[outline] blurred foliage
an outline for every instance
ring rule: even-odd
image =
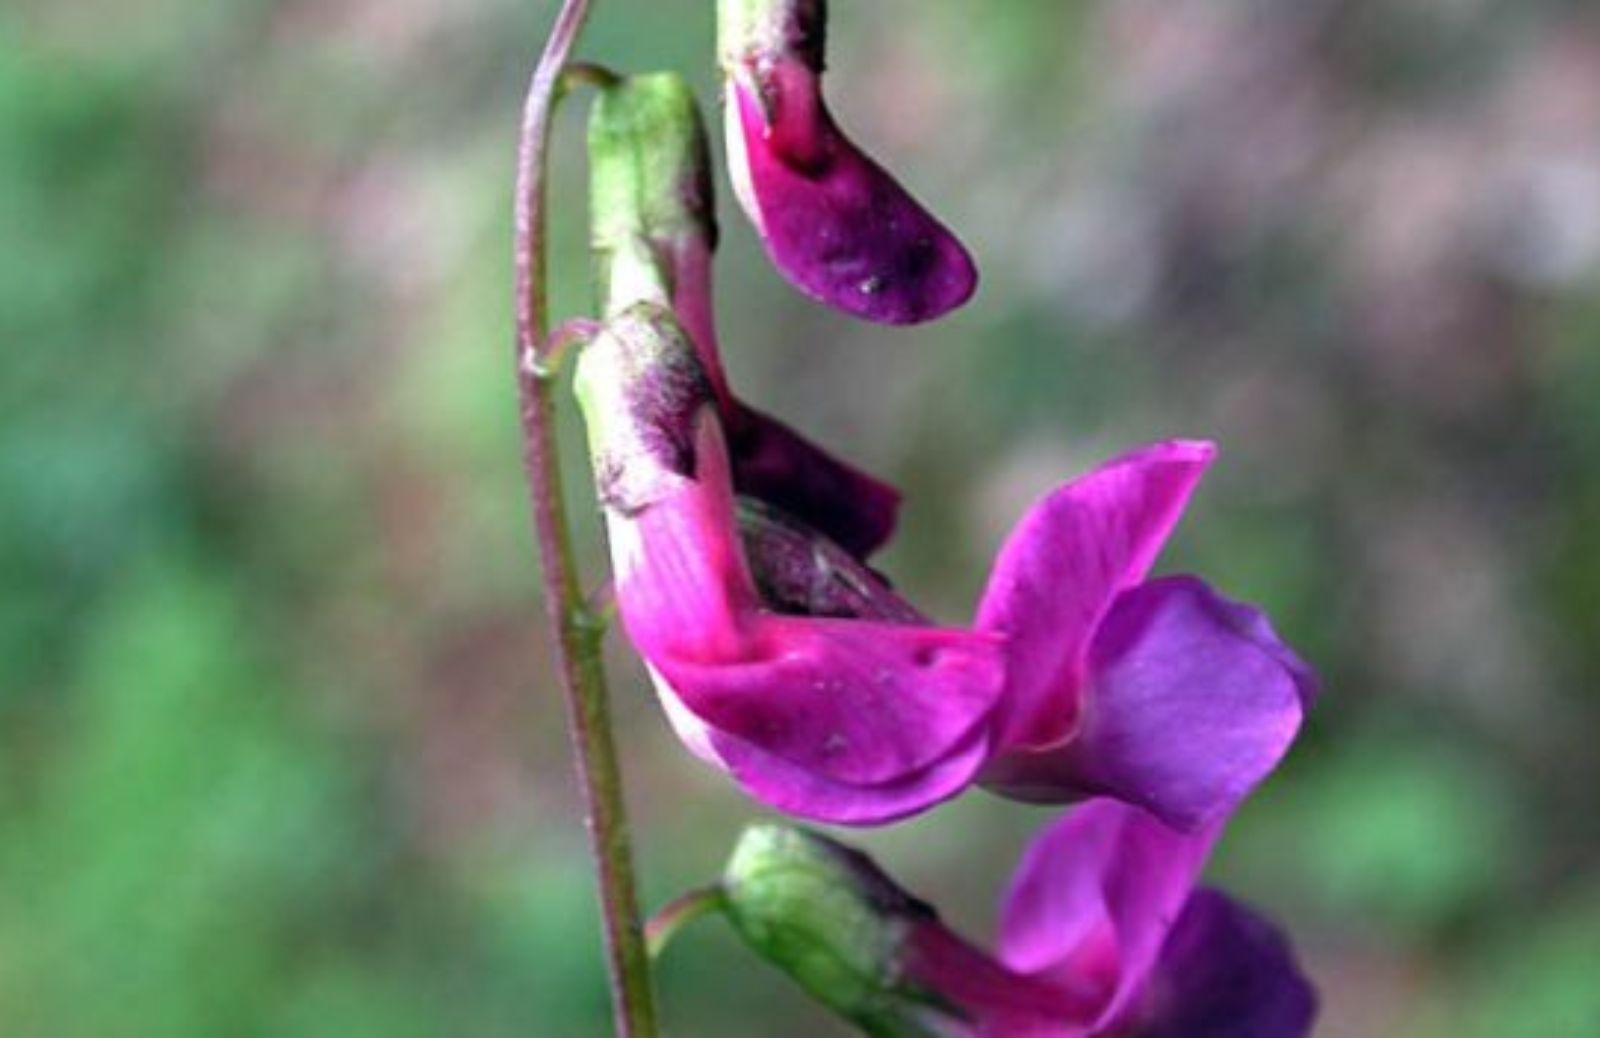
[[[137,0],[109,5],[18,0],[0,14],[0,575],[0,1032],[9,1035],[593,1035],[606,1027],[595,918],[526,534],[509,373],[509,165],[520,89],[552,4],[426,0]],[[833,94],[842,119],[976,246],[986,283],[974,305],[939,327],[902,331],[854,326],[797,298],[774,278],[727,205],[721,313],[732,373],[749,395],[907,487],[905,530],[883,566],[938,613],[962,616],[996,542],[1029,498],[1124,445],[1173,434],[1216,436],[1226,453],[1165,561],[1263,604],[1324,675],[1324,698],[1299,750],[1238,819],[1215,873],[1288,924],[1324,990],[1326,1035],[1586,1037],[1600,1018],[1600,407],[1600,20],[1586,3],[1204,0],[1008,1],[836,0]],[[648,901],[705,880],[754,808],[685,756],[660,722],[637,668],[619,649],[614,666]],[[976,794],[911,825],[862,837],[894,872],[981,936],[1011,860],[1041,814]],[[662,967],[663,1000],[678,1034],[821,1034],[818,1014],[710,924],[687,934]],[[711,0],[600,0],[583,52],[626,69],[679,67],[712,99]],[[557,203],[558,310],[587,307],[581,203]],[[555,199],[583,198],[576,115],[559,130]],[[598,573],[594,515],[584,513],[581,540]]]

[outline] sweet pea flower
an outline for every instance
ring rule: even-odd
[[[777,269],[801,291],[844,312],[879,323],[908,324],[930,320],[965,303],[976,289],[977,273],[970,255],[954,236],[838,128],[822,96],[826,0],[720,0],[718,24],[719,52],[725,79],[725,121],[728,163],[735,192]]]
[[[817,833],[771,825],[747,829],[725,871],[720,907],[744,941],[833,1010],[871,1034],[924,1038],[1296,1038],[1310,1033],[1317,999],[1284,938],[1265,920],[1217,891],[1194,887],[1220,824],[1183,835],[1136,808],[1110,800],[1093,800],[1069,812],[1034,841],[1023,857],[1003,906],[996,952],[991,955],[943,926],[935,910],[905,892],[866,856]]]
[[[924,810],[983,778],[997,790],[1037,800],[1066,800],[1102,792],[1144,806],[1175,827],[1194,831],[1228,810],[1275,765],[1294,737],[1310,690],[1309,675],[1255,610],[1224,600],[1194,578],[1143,579],[1214,452],[1210,445],[1187,440],[1160,443],[1126,455],[1051,493],[1026,515],[1001,551],[972,627],[945,627],[926,619],[853,554],[769,501],[738,499],[711,380],[672,312],[644,301],[614,316],[579,357],[578,387],[610,543],[618,608],[629,637],[648,665],[667,715],[691,751],[728,772],[749,794],[789,814],[845,824],[878,824]]]
[[[715,397],[731,457],[733,479],[738,492],[768,501],[801,518],[856,554],[865,556],[886,541],[894,527],[900,494],[892,487],[834,457],[780,421],[742,402],[728,388],[714,325],[711,265],[717,238],[708,143],[690,86],[676,73],[655,73],[621,78],[601,88],[590,117],[589,132],[591,231],[601,313],[610,316],[644,300],[672,308],[693,343]]]

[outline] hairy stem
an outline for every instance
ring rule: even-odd
[[[554,416],[554,370],[542,363],[547,337],[545,178],[549,125],[564,69],[589,10],[588,0],[565,0],[531,79],[523,113],[515,201],[516,365],[525,466],[542,569],[548,623],[553,634],[599,889],[616,1031],[619,1038],[654,1038],[657,1032],[649,968],[640,919],[620,772],[610,722],[605,681],[600,654],[602,627],[592,621],[578,585],[562,489]]]

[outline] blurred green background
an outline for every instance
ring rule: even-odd
[[[537,592],[516,435],[510,365],[509,190],[517,106],[551,0],[10,0],[0,16],[0,1031],[17,1036],[591,1036],[606,1030],[592,893]],[[883,566],[938,616],[965,617],[995,545],[1034,494],[1128,445],[1179,433],[1219,438],[1225,453],[1163,561],[1265,606],[1325,677],[1325,695],[1295,754],[1238,817],[1212,871],[1289,927],[1324,994],[1323,1036],[1582,1038],[1600,1033],[1600,12],[1584,1],[1402,0],[835,0],[832,94],[842,120],[969,240],[985,271],[979,298],[946,323],[910,331],[859,326],[796,297],[769,271],[726,197],[720,314],[731,373],[747,395],[908,489],[902,535]],[[637,664],[616,650],[613,669],[647,902],[710,878],[754,807],[682,752],[660,719]],[[981,938],[1018,847],[1049,814],[974,794],[909,826],[860,836],[887,867]],[[687,933],[660,973],[672,1033],[699,1036],[841,1034],[712,922]],[[713,100],[711,0],[600,0],[582,54],[628,70],[680,68]],[[586,309],[581,114],[574,105],[557,130],[555,305],[565,315]],[[600,573],[596,524],[572,453],[587,567]]]

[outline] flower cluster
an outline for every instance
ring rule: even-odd
[[[713,317],[711,266],[716,237],[706,136],[691,92],[678,76],[627,77],[604,87],[591,119],[592,219],[602,324],[579,358],[577,386],[607,528],[619,615],[682,742],[760,801],[797,818],[852,825],[882,824],[925,810],[978,784],[1012,799],[1061,804],[1088,799],[1045,832],[1024,860],[1006,908],[997,958],[964,943],[854,852],[803,830],[755,829],[741,847],[726,883],[729,916],[753,945],[871,1033],[1073,1036],[1300,1035],[1308,1029],[1312,1000],[1280,937],[1219,894],[1192,889],[1201,864],[1227,817],[1287,752],[1314,694],[1314,678],[1259,612],[1188,576],[1150,577],[1152,566],[1216,453],[1209,442],[1168,440],[1131,451],[1043,495],[1001,545],[970,622],[942,624],[915,608],[867,562],[893,533],[899,493],[733,396],[720,357]],[[719,17],[731,182],[776,267],[802,291],[851,315],[893,324],[929,320],[966,301],[977,284],[973,262],[954,236],[839,130],[822,98],[824,0],[723,0]],[[793,873],[860,918],[843,922],[750,878]],[[870,959],[860,977],[810,978],[798,964],[847,961]],[[964,1021],[960,1030],[937,1030],[933,1017]]]

